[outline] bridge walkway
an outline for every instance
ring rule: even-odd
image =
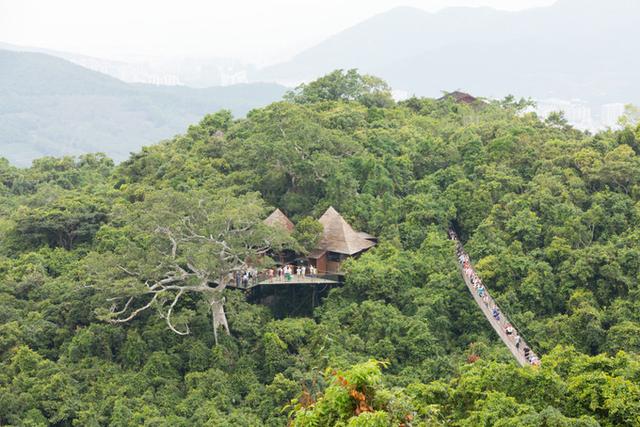
[[[522,366],[540,364],[539,359],[508,317],[500,308],[475,272],[469,258],[457,236],[454,230],[450,230],[449,235],[452,240],[456,242],[456,253],[460,272],[468,289],[471,293],[476,303],[494,330],[512,354],[518,363]],[[512,329],[511,333],[507,333],[510,326]]]

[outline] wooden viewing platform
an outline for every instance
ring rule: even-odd
[[[290,279],[283,277],[277,277],[269,278],[261,275],[250,279],[248,284],[243,284],[241,280],[237,280],[236,283],[230,284],[228,287],[240,289],[251,289],[257,286],[275,286],[298,285],[336,285],[340,283],[339,281],[319,276],[304,276],[292,275]]]

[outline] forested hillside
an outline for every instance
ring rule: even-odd
[[[227,110],[208,115],[176,138],[144,149],[118,166],[102,155],[39,159],[27,170],[0,162],[0,425],[109,426],[448,426],[640,426],[640,125],[630,122],[624,130],[590,135],[568,127],[560,114],[541,122],[535,115],[522,113],[528,102],[510,99],[460,104],[453,99],[411,99],[395,104],[384,81],[350,72],[336,72],[288,94],[284,99],[235,120]],[[221,277],[247,259],[273,249],[297,243],[261,222],[277,206],[296,222],[319,215],[332,205],[356,228],[379,237],[379,245],[348,265],[345,285],[332,290],[316,309],[304,308],[286,292],[280,292],[278,308],[251,303],[240,289],[220,289]],[[464,285],[446,229],[456,227],[484,283],[542,359],[542,366],[519,368],[484,319]],[[215,338],[213,324],[225,312],[230,334],[219,327]]]

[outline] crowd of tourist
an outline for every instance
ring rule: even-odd
[[[304,265],[285,265],[271,268],[261,272],[254,271],[246,271],[237,276],[236,281],[246,289],[252,282],[266,280],[270,282],[279,282],[283,281],[290,282],[295,278],[314,277],[319,273],[313,265]]]
[[[271,268],[266,271],[266,275],[269,281],[275,281],[277,276],[279,281],[285,280],[286,281],[291,281],[294,276],[298,278],[302,278],[308,276],[314,276],[318,273],[314,266],[310,265],[309,266],[303,265],[296,266],[292,265],[285,265],[283,266],[279,266],[275,268]]]
[[[468,255],[464,250],[455,232],[451,229],[448,234],[452,240],[456,242],[456,254],[462,269],[463,273],[467,278],[487,309],[491,312],[492,316],[497,323],[499,327],[503,329],[508,339],[512,341],[517,351],[521,351],[525,358],[531,365],[540,366],[540,360],[526,345],[521,349],[522,338],[518,332],[508,320],[501,312],[499,308],[495,303],[472,266]]]

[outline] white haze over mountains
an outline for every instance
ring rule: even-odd
[[[39,0],[0,0],[0,41],[23,46],[33,46],[115,60],[170,59],[178,57],[217,58],[230,58],[259,65],[279,63],[341,31],[373,16],[400,6],[413,7],[433,13],[446,7],[469,6],[493,7],[503,10],[517,10],[553,4],[554,0],[275,0],[245,0],[223,1],[197,0],[116,0],[102,1],[68,0],[45,1]]]
[[[572,123],[584,129],[595,129],[616,124],[614,117],[627,102],[640,103],[640,58],[629,50],[629,42],[640,39],[640,0],[560,0],[551,6],[514,12],[509,12],[486,8],[449,8],[434,14],[411,8],[397,8],[356,25],[297,55],[289,61],[261,70],[261,79],[285,83],[308,80],[336,68],[355,68],[384,78],[396,89],[419,95],[436,96],[443,90],[462,90],[483,97],[502,97],[508,94],[534,97],[539,103],[541,112],[564,110]]]
[[[65,59],[80,66],[109,75],[128,83],[140,83],[164,86],[187,86],[197,88],[203,88],[215,86],[227,86],[249,82],[249,75],[255,72],[256,67],[236,59],[226,58],[177,57],[167,58],[140,56],[128,56],[122,59],[108,59],[68,52],[27,46],[14,45],[0,42],[0,49],[14,51],[43,53]]]
[[[201,87],[238,84],[262,79],[256,75],[257,68],[280,63],[377,14],[384,14],[395,7],[408,6],[431,12],[454,6],[492,7],[504,10],[518,10],[552,4],[555,0],[351,0],[347,2],[340,0],[237,0],[233,2],[213,2],[197,0],[172,1],[168,0],[113,0],[103,3],[69,0],[46,2],[34,0],[0,0],[0,43],[1,49],[41,52],[61,57],[82,66],[113,76],[126,82]]]
[[[65,0],[55,2],[0,0],[0,42],[0,50],[34,51],[54,56],[129,83],[144,83],[172,90],[161,93],[134,85],[109,94],[110,104],[103,114],[105,123],[93,123],[82,132],[70,136],[56,127],[45,138],[32,132],[38,111],[29,111],[28,124],[18,123],[9,116],[0,117],[16,145],[27,124],[34,153],[21,156],[23,164],[36,155],[75,153],[94,148],[81,145],[86,135],[97,132],[106,148],[115,140],[121,145],[113,154],[118,159],[139,145],[168,137],[223,100],[221,91],[214,100],[206,90],[189,91],[187,87],[231,86],[224,99],[239,112],[278,99],[284,88],[260,86],[254,102],[246,97],[251,89],[233,86],[240,83],[273,82],[292,86],[318,77],[336,68],[353,68],[385,78],[400,94],[438,97],[442,91],[461,90],[489,98],[512,94],[536,99],[541,116],[562,109],[571,123],[582,129],[594,130],[614,125],[627,102],[640,103],[640,57],[628,46],[640,38],[640,0],[367,0],[276,0],[220,2],[152,0],[96,2]],[[111,112],[123,113],[123,93],[137,100],[135,114],[143,114],[146,120],[136,122],[132,112],[126,111],[132,140],[124,141],[107,126]],[[154,103],[171,95],[180,107],[159,111]],[[35,58],[42,68],[33,71],[34,78],[48,79],[45,58]],[[55,151],[55,140],[75,140],[73,150]],[[60,64],[60,68],[92,81],[100,81],[99,89],[108,83]],[[135,122],[146,125],[143,138],[135,134]],[[16,92],[16,100],[25,100]]]

